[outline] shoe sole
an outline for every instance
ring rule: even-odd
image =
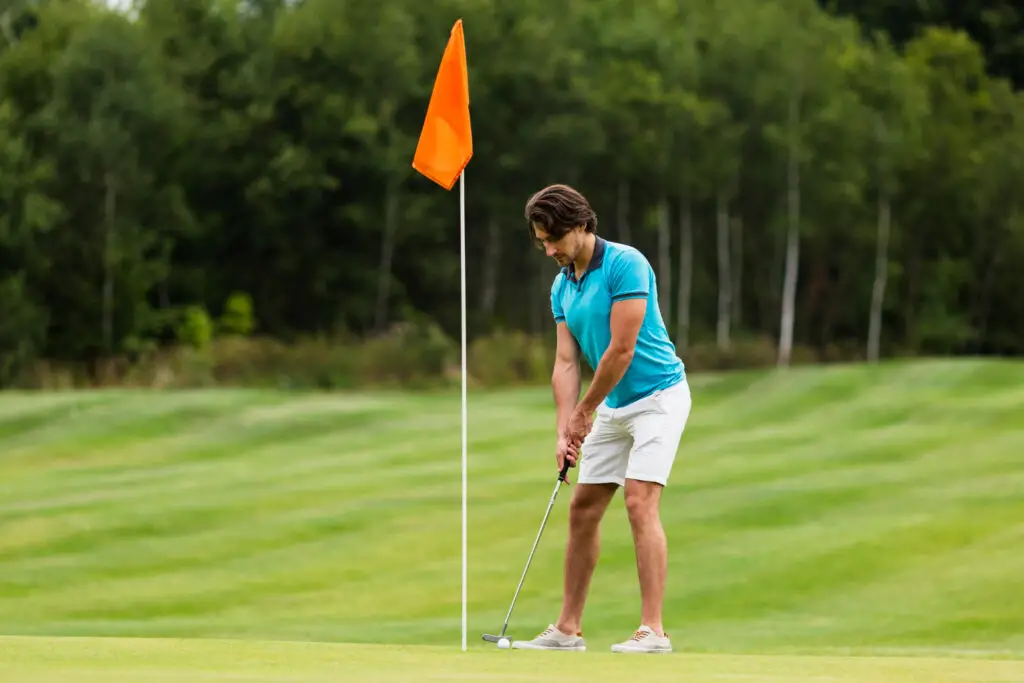
[[[570,651],[581,652],[586,651],[586,646],[559,647],[537,646],[524,644],[520,645],[513,643],[511,649],[544,651]]]

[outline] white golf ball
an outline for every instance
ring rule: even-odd
[[[510,645],[509,639],[504,637],[499,640],[497,644],[498,648],[503,649],[509,649]]]

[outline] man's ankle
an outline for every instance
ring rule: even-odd
[[[580,624],[575,624],[568,622],[559,621],[555,625],[558,630],[565,635],[570,636],[578,636],[581,630]]]
[[[660,637],[665,637],[663,626],[660,622],[656,622],[652,620],[653,621],[644,621],[643,623],[649,628],[657,635]]]

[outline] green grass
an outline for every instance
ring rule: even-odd
[[[584,626],[591,651],[571,662],[493,649],[478,634],[499,630],[554,483],[551,392],[542,388],[472,393],[469,406],[469,655],[460,653],[460,415],[458,394],[347,393],[313,394],[240,390],[0,394],[0,633],[45,638],[0,640],[0,680],[59,680],[68,667],[109,681],[156,673],[163,660],[192,679],[203,669],[244,680],[277,680],[278,664],[294,680],[313,680],[359,659],[360,680],[398,680],[404,666],[457,679],[479,672],[486,680],[550,680],[635,666],[601,652],[630,634],[640,614],[632,545],[620,496],[609,512]],[[962,671],[962,680],[1023,680],[1021,661],[934,663],[924,657],[979,655],[1024,660],[1024,364],[982,361],[922,362],[691,377],[695,406],[662,508],[671,551],[665,622],[677,649],[693,653],[643,665],[680,681],[743,677],[746,666],[765,672],[761,680],[943,680],[927,671]],[[527,638],[557,616],[569,488],[561,493],[512,618],[511,634]],[[224,643],[48,639],[53,636],[233,639]],[[814,659],[792,655],[919,655],[914,659]],[[350,645],[254,645],[254,641],[335,641]],[[266,667],[251,652],[280,652]],[[105,667],[118,665],[128,674],[105,679]]]
[[[532,653],[475,649],[466,654],[434,646],[339,645],[318,643],[127,639],[0,639],[0,681],[43,683],[130,683],[143,682],[322,683],[326,682],[403,683],[426,681],[485,681],[489,683],[586,683],[637,680],[658,683],[1020,683],[1024,666],[1020,661],[972,658],[792,656],[693,654],[646,657],[639,661],[636,657],[606,653]]]

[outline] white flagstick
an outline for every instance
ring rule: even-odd
[[[462,414],[461,418],[462,434],[462,459],[461,463],[462,477],[462,650],[467,651],[467,448],[467,353],[466,256],[465,193],[464,170],[460,176],[460,256],[461,278],[461,364],[462,390]]]

